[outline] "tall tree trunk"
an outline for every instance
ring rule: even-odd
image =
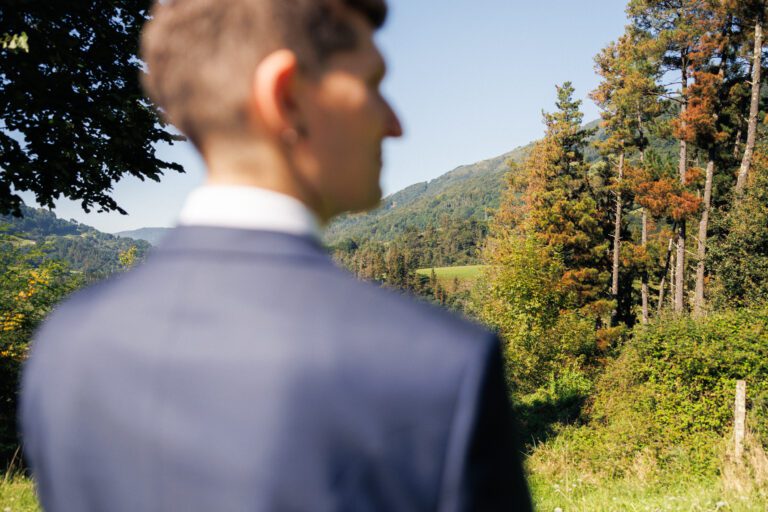
[[[676,267],[676,262],[677,254],[675,250],[670,258],[672,258],[671,262],[670,271],[670,296],[674,310],[674,302],[676,295],[675,285],[676,283],[676,273],[675,275]]]
[[[644,266],[641,275],[641,298],[642,324],[647,324],[649,321],[649,279],[647,266]],[[647,210],[644,206],[642,209],[642,223],[641,246],[643,250],[643,254],[646,254],[648,239],[648,214]],[[643,167],[645,164],[645,147],[641,144],[640,151],[640,162]],[[642,118],[638,113],[637,120],[642,139],[643,131],[643,123]],[[641,110],[638,107],[638,112]]]
[[[666,284],[666,280],[667,276],[671,271],[671,261],[673,252],[674,242],[674,238],[670,238],[669,240],[667,252],[666,253],[664,269],[661,280],[659,284],[659,294],[657,308],[657,314],[660,315],[662,311],[663,307]]]
[[[641,294],[642,316],[642,324],[647,324],[649,321],[649,291],[648,274],[647,269],[644,268],[641,275]],[[648,216],[646,208],[642,207],[642,226],[641,245],[644,251],[647,249],[648,235]]]
[[[686,242],[686,220],[684,219],[679,222],[674,289],[674,311],[679,314],[684,311],[685,303],[684,299],[685,295],[685,270],[686,256],[685,252]],[[681,183],[684,187],[686,183],[687,165],[687,143],[682,137],[679,142],[680,146],[679,163],[679,177]],[[681,118],[687,109],[687,87],[688,83],[687,68],[687,60],[684,55],[681,67],[682,81],[682,97]],[[683,123],[683,129],[685,129],[685,123]]]
[[[612,317],[612,322],[615,326],[618,317],[619,273],[620,261],[621,239],[622,207],[622,196],[621,189],[624,172],[625,153],[622,148],[619,158],[617,175],[618,175],[616,195],[616,208],[614,230],[613,253],[612,280],[611,293],[616,303]]]
[[[752,66],[752,85],[750,111],[748,121],[747,139],[743,156],[739,172],[735,191],[737,196],[742,195],[746,184],[753,157],[757,130],[757,119],[759,110],[759,106],[761,82],[761,64],[763,41],[762,19],[758,19],[755,26],[755,35]]]
[[[714,171],[714,156],[713,151],[710,151],[710,155],[706,170],[706,174],[702,216],[699,225],[697,253],[697,265],[694,306],[693,311],[695,316],[700,316],[704,313],[705,297],[704,288],[707,235],[710,209],[712,192],[712,186]]]

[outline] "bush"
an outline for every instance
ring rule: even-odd
[[[20,370],[27,353],[29,342],[36,327],[58,302],[68,293],[81,285],[80,278],[71,275],[63,264],[45,259],[37,249],[24,251],[15,248],[12,242],[0,237],[0,466],[5,466],[13,457],[19,444],[16,429],[16,409]]]
[[[723,440],[731,437],[736,380],[746,380],[749,412],[748,427],[765,447],[768,430],[768,308],[719,313],[703,319],[667,318],[645,327],[638,327],[617,358],[611,361],[597,383],[593,397],[586,413],[588,423],[585,427],[564,429],[556,439],[538,455],[539,460],[550,459],[566,445],[573,465],[583,471],[611,477],[677,475],[684,473],[692,476],[711,477],[717,474],[722,464]]]
[[[640,384],[633,389],[638,410],[652,413],[654,422],[661,429],[667,441],[674,443],[686,440],[699,433],[712,433],[722,436],[732,423],[735,384],[737,380],[747,380],[749,397],[759,397],[768,390],[768,309],[760,310],[745,310],[716,314],[701,320],[686,318],[658,322],[646,330],[641,329],[631,346],[626,350],[627,354],[635,353],[634,380]],[[596,411],[611,412],[604,400],[597,400]],[[611,389],[604,389],[603,396],[610,395]]]
[[[549,382],[531,394],[514,398],[514,407],[522,427],[521,432],[524,441],[533,444],[545,441],[557,432],[562,425],[576,423],[581,417],[582,408],[593,388],[593,382],[582,372],[574,368],[566,368],[557,376],[553,375]]]
[[[472,311],[479,319],[497,330],[505,345],[508,379],[515,395],[526,395],[561,379],[561,372],[576,369],[584,370],[595,355],[597,345],[594,322],[573,309],[573,295],[560,284],[564,271],[560,259],[547,248],[533,239],[510,235],[492,241],[488,251],[493,256],[473,292]]]

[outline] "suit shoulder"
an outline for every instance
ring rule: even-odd
[[[101,326],[108,322],[118,314],[121,307],[116,301],[120,301],[124,295],[119,291],[128,277],[127,273],[113,276],[75,291],[68,296],[53,308],[38,329],[33,338],[33,353],[41,351],[39,345],[44,347],[46,351],[55,350],[69,351],[87,338],[87,334],[93,331],[94,327]]]
[[[487,329],[475,322],[409,294],[382,287],[373,283],[359,280],[345,271],[339,269],[337,276],[342,297],[337,306],[349,312],[350,319],[393,334],[399,333],[412,339],[417,339],[422,337],[444,342],[449,340],[494,341],[496,336]]]

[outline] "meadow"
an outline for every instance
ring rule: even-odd
[[[434,270],[438,280],[452,280],[456,278],[463,280],[469,280],[477,278],[484,265],[468,265],[464,266],[442,267],[431,269],[433,268],[424,268],[416,270],[416,274],[427,276],[431,275],[432,270]]]

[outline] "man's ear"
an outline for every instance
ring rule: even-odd
[[[297,92],[298,65],[296,57],[292,51],[285,49],[280,49],[270,54],[259,63],[254,74],[252,97],[252,106],[254,113],[261,122],[264,129],[272,136],[282,138],[286,132],[295,131],[298,123],[298,103],[295,96]]]

